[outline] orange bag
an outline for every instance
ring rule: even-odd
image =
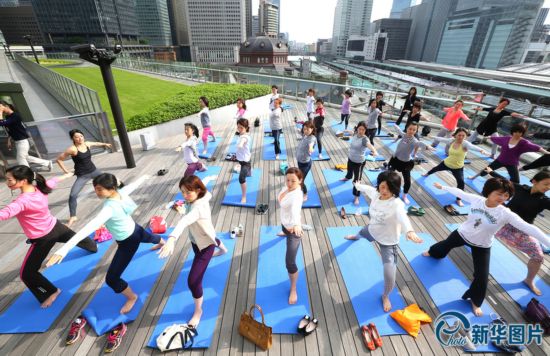
[[[421,323],[431,323],[432,321],[431,317],[427,314],[416,304],[412,304],[401,310],[396,310],[390,314],[393,319],[395,319],[397,323],[413,337],[417,337],[420,330]]]

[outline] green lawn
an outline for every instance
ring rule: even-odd
[[[172,97],[185,90],[190,87],[185,85],[163,80],[156,79],[150,77],[121,70],[113,69],[114,77],[125,121],[134,115],[144,113],[151,107]],[[108,99],[103,82],[100,71],[98,67],[87,67],[83,68],[49,68],[55,71],[82,84],[87,87],[98,92],[102,107],[108,114],[112,129],[115,129]],[[197,111],[200,110],[197,103]]]

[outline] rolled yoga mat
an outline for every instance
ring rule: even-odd
[[[340,179],[345,177],[346,172],[332,169],[323,169],[322,171],[326,181],[338,213],[340,213],[342,207],[344,208],[347,214],[368,214],[368,204],[363,194],[360,195],[359,200],[359,205],[353,205],[354,197],[352,193],[353,185],[351,179],[347,181],[340,181]]]
[[[98,251],[94,254],[77,247],[73,248],[59,265],[55,265],[42,271],[45,277],[49,279],[61,292],[53,304],[48,308],[42,309],[38,301],[27,288],[4,312],[0,317],[0,334],[29,333],[37,333],[47,331],[58,317],[79,289],[88,276],[94,269],[109,247],[112,242],[108,241],[98,244]],[[55,246],[53,252],[60,247]]]
[[[199,151],[199,157],[205,159],[211,158],[219,145],[220,141],[221,143],[222,137],[220,136],[216,136],[216,141],[208,141],[207,146],[207,150],[206,154],[203,154],[204,148],[204,144],[201,140],[197,148]]]
[[[427,177],[422,176],[421,172],[417,171],[411,171],[411,178],[425,190],[442,208],[447,205],[452,205],[459,215],[468,215],[470,208],[470,204],[463,200],[464,206],[460,208],[456,203],[456,197],[453,195],[443,190],[438,189],[433,186],[434,182],[444,183],[443,181],[436,177],[436,173],[431,175]],[[449,174],[451,172],[446,172]]]
[[[438,259],[422,256],[422,252],[427,251],[432,244],[437,243],[430,234],[424,233],[417,233],[424,241],[420,244],[404,242],[399,245],[403,253],[422,284],[441,313],[449,311],[457,311],[465,315],[468,320],[474,324],[489,324],[491,321],[490,313],[496,313],[486,300],[482,306],[483,316],[477,317],[473,314],[471,304],[469,300],[462,300],[461,297],[469,287],[470,282],[453,263],[448,257],[442,259]],[[475,352],[501,352],[494,346],[490,344],[488,345],[479,345]],[[453,321],[448,321],[452,324]]]
[[[298,302],[292,306],[288,304],[290,285],[288,274],[285,264],[286,242],[287,237],[275,235],[282,230],[282,226],[261,226],[259,237],[260,238],[256,287],[256,303],[262,308],[265,318],[265,323],[271,327],[274,334],[297,334],[297,326],[304,315],[311,315],[311,310],[309,300],[307,282],[302,251],[303,247],[299,248],[296,260],[299,275],[297,285]],[[257,310],[254,317],[261,322],[261,316]]]
[[[271,136],[265,136],[263,140],[263,153],[262,160],[276,160],[275,153],[274,138]],[[285,135],[281,134],[279,137],[279,140],[281,152],[279,156],[279,160],[287,160],[286,146],[285,139]]]
[[[247,199],[247,203],[241,203],[241,195],[242,197],[241,187],[238,179],[239,175],[238,173],[232,173],[232,177],[230,182],[227,188],[226,193],[223,199],[222,204],[231,206],[256,207],[257,199],[260,187],[260,181],[262,173],[261,169],[255,168],[251,170],[252,176],[246,179],[247,189],[247,193],[246,195]]]
[[[327,227],[327,232],[354,310],[360,326],[374,322],[381,336],[401,334],[406,334],[405,330],[391,317],[390,313],[384,312],[381,299],[384,287],[383,273],[383,263],[372,242],[364,238],[354,241],[343,239],[347,235],[357,234],[362,227]],[[405,308],[405,302],[395,287],[390,296],[390,301],[392,305],[392,311]]]
[[[228,250],[226,254],[212,258],[209,263],[208,267],[203,278],[203,312],[200,323],[197,328],[198,335],[195,337],[192,348],[209,348],[215,328],[226,285],[234,250],[236,240],[229,238],[229,233],[218,233],[217,237],[221,240]],[[147,346],[153,348],[157,348],[156,339],[163,332],[165,328],[173,324],[184,324],[192,317],[194,310],[194,300],[190,290],[188,288],[187,280],[192,264],[194,256],[193,248],[190,248],[186,259],[164,308],[152,334]]]

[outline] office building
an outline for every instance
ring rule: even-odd
[[[345,56],[347,41],[351,35],[359,35],[366,36],[368,33],[373,4],[373,0],[338,0],[335,10],[332,40],[332,54],[336,56]]]
[[[199,0],[188,0],[184,2],[186,9],[186,18],[191,48],[192,62],[224,63],[237,63],[239,60],[239,47],[246,39],[246,33],[245,4],[244,0],[211,0],[207,1]]]
[[[382,32],[375,33],[365,36],[361,36],[351,35],[347,42],[346,58],[362,61],[367,60],[382,60],[386,59],[386,55],[388,44],[388,33]]]
[[[183,0],[168,0],[168,12],[170,20],[172,43],[175,47],[176,55],[177,61],[192,62],[189,35],[189,30],[187,24],[186,7]]]
[[[369,34],[385,33],[387,34],[385,48],[386,46],[384,59],[392,59],[396,60],[405,58],[406,51],[409,38],[410,29],[412,21],[411,19],[380,19],[372,22]]]
[[[547,24],[545,28],[545,21],[548,16],[548,14],[550,10],[549,8],[541,8],[537,17],[537,19],[535,23],[531,37],[530,42],[544,42],[546,38],[546,27],[548,26]]]
[[[15,7],[10,4],[7,6],[0,6],[0,30],[3,33],[5,42],[10,45],[28,45],[28,40],[24,39],[24,36],[30,35],[33,43],[39,45],[43,43],[44,39],[34,12],[31,5],[22,5],[23,2],[14,1]],[[3,4],[8,5],[5,1]]]
[[[390,14],[390,18],[400,18],[402,13],[404,9],[409,8],[411,5],[411,0],[393,0],[392,6]]]
[[[267,36],[277,38],[279,33],[279,9],[277,5],[273,4],[268,0],[260,0],[259,11],[259,21],[260,33],[267,35]]]
[[[473,1],[458,1],[456,9],[447,19],[444,29],[436,60],[437,63],[469,67],[493,69],[514,64],[520,63],[528,44],[544,0],[504,1],[491,0]]]
[[[172,44],[170,24],[167,2],[166,0],[135,0],[136,6],[136,13],[138,24],[140,39],[145,41],[152,46],[171,46]]]
[[[252,37],[256,36],[260,34],[260,27],[259,16],[255,15],[253,16],[252,17]]]

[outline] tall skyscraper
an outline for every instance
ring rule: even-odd
[[[194,62],[227,63],[237,63],[239,59],[239,52],[240,44],[246,40],[246,21],[245,0],[186,0],[185,3],[188,29],[191,46],[191,57]]]
[[[279,15],[280,15],[278,6],[274,4],[268,0],[260,0],[259,11],[259,20],[260,32],[270,37],[277,38],[279,33],[280,28]]]
[[[384,59],[404,59],[405,57],[411,24],[412,20],[408,19],[387,19],[380,19],[373,22],[370,30],[371,34],[383,33],[387,34],[385,53]]]
[[[390,14],[390,18],[400,18],[401,14],[403,10],[411,6],[411,0],[393,0],[393,2]]]
[[[4,41],[10,45],[28,45],[28,41],[22,37],[28,35],[30,35],[34,44],[41,45],[44,41],[39,25],[32,7],[29,1],[19,1],[15,0],[10,2],[0,0],[0,29],[4,35]]]
[[[545,41],[546,37],[546,33],[544,24],[546,19],[548,16],[550,9],[548,8],[541,8],[538,15],[531,37],[530,42],[541,42]]]
[[[176,57],[178,61],[191,62],[189,31],[187,24],[186,7],[184,3],[185,0],[168,0],[168,10],[170,21],[172,40],[172,44],[177,47],[176,52]]]
[[[166,0],[136,0],[136,12],[138,23],[140,38],[147,40],[148,44],[155,46],[170,46],[172,43],[170,28],[170,22]]]
[[[507,0],[463,0],[458,2],[456,9],[446,21],[436,60],[438,63],[471,67],[492,69],[519,63],[528,43],[544,0],[525,0],[521,1]]]
[[[257,36],[260,32],[260,25],[259,16],[255,15],[253,16],[252,17],[252,37]]]
[[[252,0],[245,0],[245,7],[246,27],[246,34],[247,38],[254,36],[252,26]]]
[[[347,41],[350,35],[367,35],[369,27],[373,4],[373,0],[338,0],[335,11],[332,41],[332,54],[338,56],[345,56],[346,47]]]
[[[100,45],[113,45],[118,38],[136,41],[139,35],[135,9],[135,0],[81,0],[77,1],[55,0],[31,0],[39,25],[48,43],[94,43]]]

